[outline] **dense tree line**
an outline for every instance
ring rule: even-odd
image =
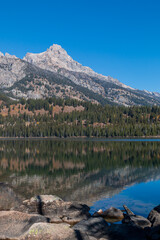
[[[43,99],[35,100],[31,99],[27,100],[21,99],[20,102],[26,108],[34,113],[35,110],[43,109],[48,111],[48,114],[42,115],[36,115],[30,116],[25,113],[18,116],[8,116],[4,117],[0,114],[0,136],[3,137],[81,137],[85,136],[90,137],[129,137],[152,136],[160,135],[160,106],[135,106],[131,107],[117,106],[91,104],[90,102],[82,102],[71,99],[65,99],[49,98],[47,99]],[[83,106],[85,110],[80,112],[76,111],[69,113],[63,113],[55,114],[53,118],[52,110],[54,105],[65,106]]]

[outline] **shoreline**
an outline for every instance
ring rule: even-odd
[[[102,137],[88,137],[84,136],[82,137],[65,137],[67,138],[61,137],[63,138],[59,137],[0,137],[0,140],[66,140],[72,140],[83,141],[81,140],[88,141],[141,141],[156,140],[160,140],[160,136],[151,136],[129,137],[110,137],[106,138]]]
[[[91,215],[89,206],[80,202],[67,202],[55,195],[38,195],[22,201],[18,204],[9,209],[2,208],[0,211],[0,239],[34,240],[42,239],[43,240],[47,239],[50,240],[56,239],[63,240],[100,240],[104,239],[117,240],[126,240],[130,239],[135,240],[160,240],[160,235],[159,229],[160,225],[160,205],[153,208],[148,214],[147,218],[139,215],[135,215],[126,205],[123,205],[123,209],[112,207],[108,208],[104,211],[100,210]]]

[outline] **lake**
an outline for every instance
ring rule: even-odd
[[[160,203],[160,140],[128,140],[104,140],[100,139],[84,140],[53,140],[49,139],[39,140],[34,140],[0,140],[0,182],[7,183],[14,191],[17,195],[25,198],[29,198],[35,195],[44,194],[55,194],[65,200],[80,201],[85,203],[91,206],[91,213],[101,208],[104,210],[111,206],[122,208],[124,203],[134,212],[140,215],[147,216],[149,212],[152,208]]]

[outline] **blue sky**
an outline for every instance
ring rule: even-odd
[[[51,0],[40,1],[34,0],[20,0],[7,0],[0,3],[0,49],[3,53],[8,52],[22,58],[28,52],[40,52],[45,51],[48,47],[54,43],[60,44],[76,60],[83,64],[91,67],[96,71],[105,75],[109,75],[120,80],[122,82],[136,88],[160,92],[160,0],[103,0],[93,1],[88,0],[84,1],[62,0],[57,1]]]

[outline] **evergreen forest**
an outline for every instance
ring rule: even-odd
[[[131,107],[119,106],[103,105],[69,99],[47,98],[49,99],[39,99],[35,100],[31,99],[26,100],[22,99],[17,102],[5,99],[1,99],[0,112],[0,137],[56,137],[60,138],[75,137],[100,137],[105,138],[114,137],[143,137],[160,136],[160,106],[135,106]],[[72,107],[72,111],[64,111],[66,106],[68,107]],[[60,110],[59,112],[53,111],[58,106]],[[77,110],[77,106],[81,107],[81,111]],[[18,111],[14,112],[17,107]],[[43,114],[40,113],[43,109]]]

